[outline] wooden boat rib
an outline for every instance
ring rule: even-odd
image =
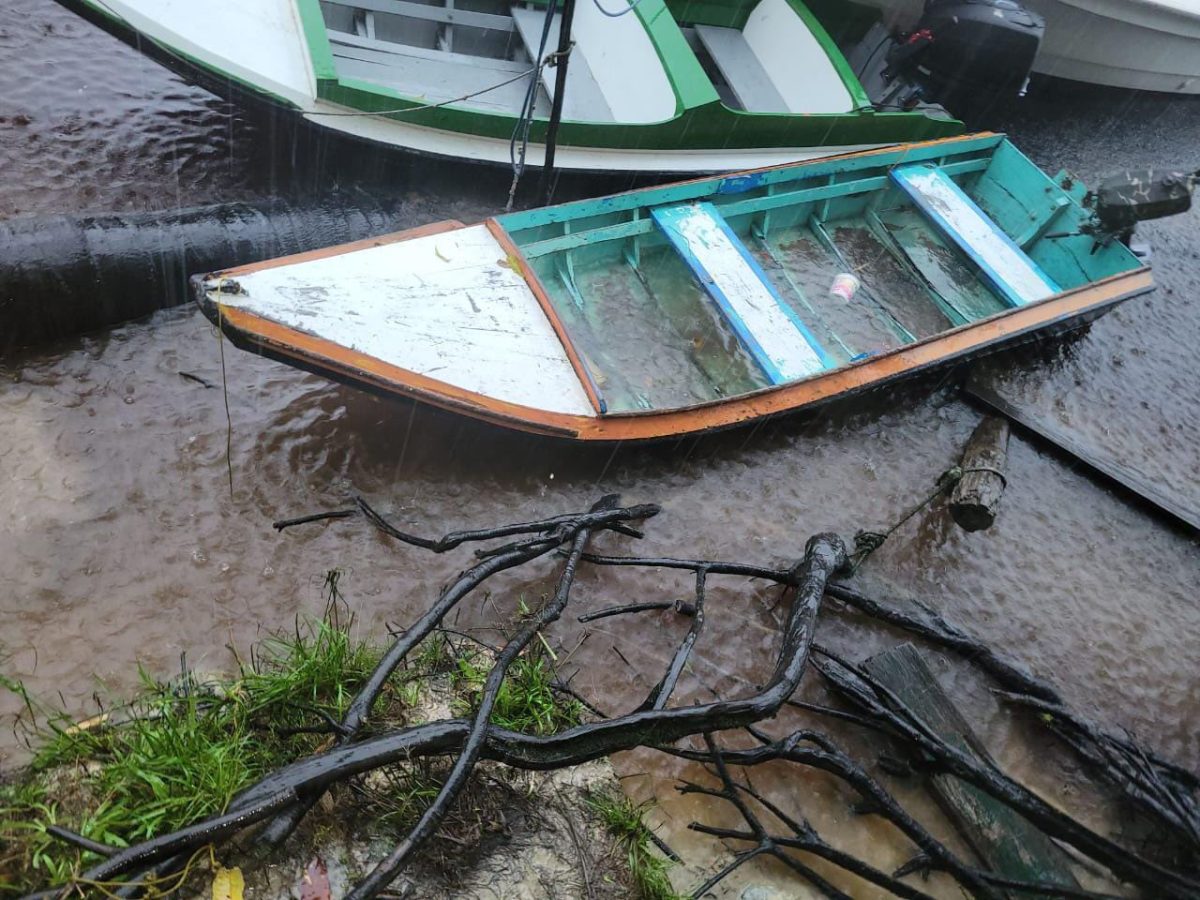
[[[1051,180],[1000,135],[984,134],[711,178],[501,216],[473,226],[443,222],[391,236],[197,277],[193,288],[207,315],[238,345],[370,389],[417,399],[511,427],[581,440],[641,440],[701,432],[802,408],[874,387],[936,365],[977,355],[1039,332],[1071,328],[1152,287],[1150,272],[1124,245],[1092,236],[1084,187],[1065,173]],[[849,274],[862,284],[850,299],[830,288]]]

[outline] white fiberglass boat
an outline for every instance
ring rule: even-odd
[[[1046,18],[1046,33],[1034,68],[1037,73],[1115,87],[1175,93],[1200,94],[1200,0],[1025,0],[1026,5]]]
[[[1121,88],[1200,95],[1200,0],[1020,0],[1021,5],[1045,18],[1045,33],[1032,69],[1038,74]],[[926,8],[926,0],[857,0],[885,11],[885,22],[894,29],[911,30]],[[974,0],[981,5],[1012,6],[1012,0]]]

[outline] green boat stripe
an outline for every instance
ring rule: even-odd
[[[720,102],[719,94],[706,75],[700,63],[662,0],[641,0],[634,9],[634,13],[642,22],[655,49],[677,99],[676,116],[686,110]]]
[[[314,74],[319,85],[322,81],[337,80],[337,73],[331,47],[322,13],[319,4],[319,0],[296,0],[297,8],[312,62]]]

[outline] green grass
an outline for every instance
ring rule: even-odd
[[[643,900],[683,900],[674,890],[667,874],[671,865],[670,861],[651,849],[651,833],[641,819],[646,807],[634,805],[626,796],[597,793],[588,798],[589,804],[626,854],[627,866]]]
[[[327,581],[330,603],[324,618],[260,642],[234,678],[217,684],[200,684],[190,675],[165,685],[141,671],[142,688],[133,700],[80,728],[64,715],[39,707],[20,684],[0,677],[0,688],[18,693],[26,708],[25,720],[40,722],[34,735],[38,746],[31,766],[20,782],[0,785],[0,898],[62,882],[99,860],[46,834],[47,825],[57,824],[118,848],[189,824],[224,809],[238,792],[277,766],[313,752],[334,739],[332,734],[311,729],[342,717],[352,698],[380,659],[383,649],[354,638],[352,621],[340,621],[337,576],[332,572]],[[404,722],[404,711],[417,704],[426,675],[450,672],[459,697],[454,706],[468,708],[477,696],[491,664],[488,658],[457,653],[443,634],[434,634],[417,648],[408,668],[395,673],[373,711],[371,725],[376,730]],[[493,719],[504,727],[535,734],[549,734],[579,722],[582,708],[576,701],[561,701],[550,688],[554,672],[540,651],[520,656],[502,687]],[[373,820],[400,826],[411,822],[436,794],[439,781],[420,765],[392,768],[365,800]]]
[[[172,684],[159,684],[142,671],[142,688],[135,699],[85,728],[76,727],[64,716],[39,710],[20,684],[3,684],[21,696],[30,715],[40,712],[39,745],[25,779],[0,788],[0,897],[63,881],[72,873],[98,860],[47,835],[46,825],[60,824],[95,840],[120,847],[178,828],[225,809],[236,793],[276,766],[308,754],[332,738],[328,733],[296,733],[294,729],[325,725],[323,715],[338,719],[383,652],[352,637],[352,622],[338,622],[336,578],[330,586],[331,603],[325,618],[263,641],[233,679],[216,685],[199,684],[189,675]],[[375,722],[382,725],[398,718],[400,675],[377,704]]]
[[[583,707],[577,700],[557,694],[551,686],[555,680],[554,670],[542,645],[534,644],[513,662],[498,693],[491,718],[491,722],[503,728],[528,734],[543,735],[552,734],[581,723]],[[454,674],[456,686],[463,695],[458,712],[465,713],[475,705],[491,666],[491,661],[481,654],[462,653],[457,656]]]

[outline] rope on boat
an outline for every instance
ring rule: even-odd
[[[615,12],[608,10],[597,0],[592,0],[598,11],[604,15],[611,18],[618,18],[631,12],[636,9],[642,0],[629,0],[629,5],[624,9]]]
[[[558,7],[558,0],[549,0],[536,58],[537,62],[526,92],[517,124],[510,139],[510,162],[513,174],[505,209],[507,213],[512,210],[517,189],[524,170],[529,141],[529,135],[533,120],[538,88],[541,80],[541,71],[551,60],[546,51],[554,15]],[[520,135],[520,152],[517,152],[518,135]],[[556,63],[559,54],[556,50],[554,56]]]
[[[444,106],[456,104],[490,92],[522,79],[532,74],[539,73],[543,65],[538,65],[525,70],[510,78],[490,86],[455,98],[442,101],[436,103],[392,109],[367,111],[305,111],[303,115],[335,117],[348,116],[362,116],[393,115],[409,113],[439,108]]]

